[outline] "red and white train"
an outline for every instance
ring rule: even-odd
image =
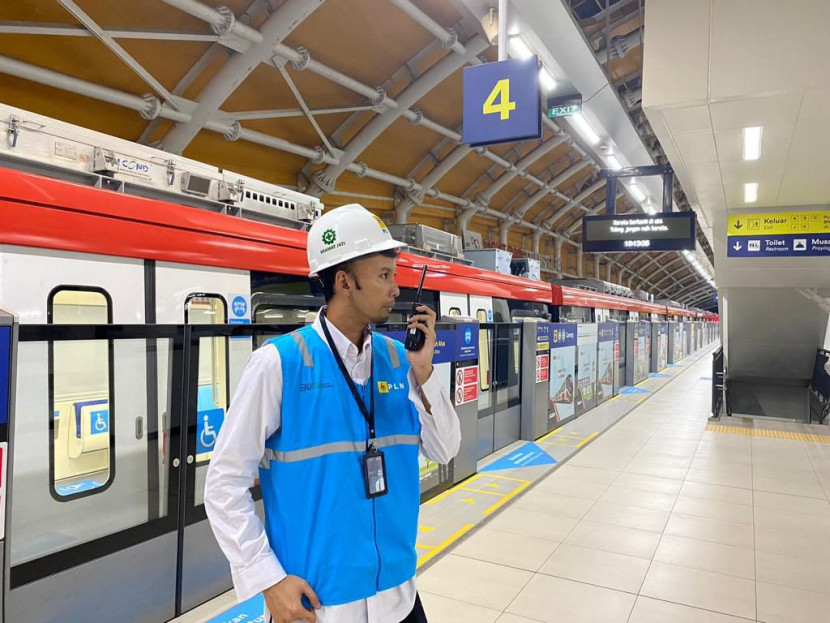
[[[164,621],[227,590],[230,578],[203,514],[203,483],[213,441],[250,352],[266,337],[302,323],[323,304],[322,297],[307,277],[304,223],[321,214],[322,206],[315,198],[0,105],[0,135],[9,139],[0,149],[0,306],[17,314],[20,322],[13,423],[9,430],[13,499],[5,541],[9,589],[5,605],[6,621],[81,620],[104,607],[113,621]],[[391,321],[402,322],[409,310],[423,263],[429,264],[423,299],[443,316],[469,316],[481,322],[479,413],[514,406],[519,399],[518,336],[522,318],[534,316],[558,322],[669,321],[693,323],[702,330],[697,346],[715,339],[716,315],[516,277],[405,251],[398,260],[401,295]],[[509,357],[508,365],[499,365],[497,357]]]

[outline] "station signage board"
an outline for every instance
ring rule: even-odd
[[[728,257],[801,257],[830,256],[830,211],[801,211],[795,212],[742,213],[729,215],[727,245]]]
[[[539,87],[539,68],[537,56],[524,59],[513,59],[467,67],[463,70],[463,142],[473,146],[477,146],[537,138],[541,138],[541,103]]]
[[[584,251],[593,253],[602,252],[669,251],[695,250],[696,213],[692,212],[672,213],[587,216],[583,218],[583,230],[582,245]]]

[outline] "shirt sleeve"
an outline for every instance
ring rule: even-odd
[[[419,386],[411,369],[408,375],[410,387],[409,397],[416,407],[418,411],[421,424],[421,448],[424,455],[431,460],[446,465],[459,451],[461,439],[460,422],[445,388],[438,378],[434,370],[430,377],[423,386]],[[421,396],[422,391],[431,408],[431,413],[427,411]]]
[[[256,513],[250,490],[258,476],[258,467],[264,454],[265,441],[280,428],[282,386],[281,361],[277,348],[269,344],[253,352],[247,363],[220,431],[208,470],[205,487],[205,508],[214,534],[230,565],[234,587],[239,600],[244,601],[282,580],[286,573],[270,546],[262,523]]]

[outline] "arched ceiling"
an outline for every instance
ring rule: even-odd
[[[487,40],[475,12],[499,3],[470,0],[148,0],[133,3],[108,0],[18,0],[0,4],[0,101],[9,104],[316,195],[329,207],[358,200],[390,221],[417,222],[452,231],[468,229],[515,248],[530,250],[536,241],[544,260],[562,244],[562,273],[576,275],[581,217],[605,205],[605,186],[597,175],[601,161],[566,124],[545,120],[542,139],[471,149],[461,142],[462,68],[497,59],[497,51]],[[641,1],[619,0],[606,10],[606,0],[569,0],[574,19],[619,94],[644,144],[658,163],[665,158],[638,105],[642,81],[642,55],[636,37],[642,26]],[[640,287],[658,296],[695,304],[711,299],[711,287],[679,253],[603,255],[601,277]],[[618,198],[618,212],[642,210],[625,194]],[[146,96],[147,103],[123,105],[123,95]],[[593,256],[584,255],[585,275],[594,276]],[[681,209],[689,209],[679,188],[675,196]],[[711,254],[704,236],[698,236],[704,253]]]

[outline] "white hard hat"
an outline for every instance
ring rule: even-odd
[[[314,222],[308,233],[307,254],[310,271],[309,276],[317,276],[320,271],[359,257],[406,246],[393,238],[384,222],[359,204],[348,204],[325,213]]]

